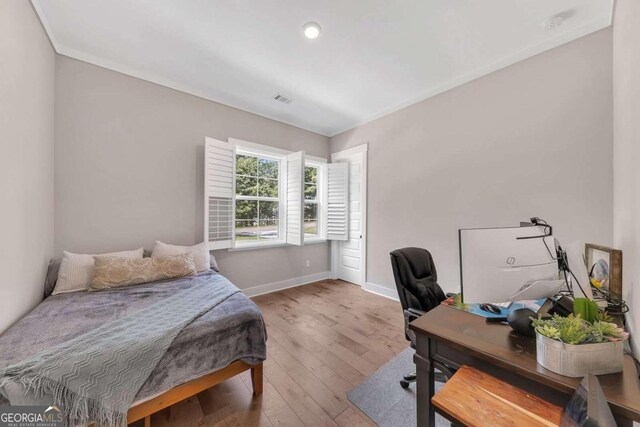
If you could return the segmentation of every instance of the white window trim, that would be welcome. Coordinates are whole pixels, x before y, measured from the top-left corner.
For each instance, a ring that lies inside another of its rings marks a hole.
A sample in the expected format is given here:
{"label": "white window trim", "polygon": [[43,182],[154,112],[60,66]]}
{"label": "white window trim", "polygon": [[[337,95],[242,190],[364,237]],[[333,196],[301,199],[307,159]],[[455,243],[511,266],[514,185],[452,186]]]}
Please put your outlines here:
{"label": "white window trim", "polygon": [[[249,245],[243,244],[226,250],[229,252],[244,251],[252,250],[256,250],[271,248],[294,247],[298,247],[293,245],[279,241],[265,241],[267,240],[261,242],[263,243]],[[324,243],[329,242],[323,238],[313,238],[315,239],[305,240],[304,245],[310,245]]]}
{"label": "white window trim", "polygon": [[[238,147],[253,152],[259,152],[263,155],[267,156],[284,158],[288,155],[293,154],[295,151],[288,150],[276,147],[251,142],[234,138],[228,138],[228,142],[235,144]],[[324,158],[310,155],[305,153],[305,157],[306,163],[311,162],[319,164],[327,164],[328,160]]]}
{"label": "white window trim", "polygon": [[[243,154],[267,158],[279,161],[279,238],[275,240],[250,241],[242,242],[235,241],[235,246],[227,250],[230,251],[239,251],[283,247],[289,247],[293,245],[286,243],[286,215],[283,215],[286,208],[285,197],[282,196],[286,193],[287,171],[285,165],[286,156],[295,152],[287,150],[234,138],[228,138],[228,142],[234,144],[236,148],[236,155]],[[321,180],[326,172],[327,159],[315,156],[305,155],[305,165],[318,167],[320,173],[318,186],[322,187],[324,185]],[[304,237],[304,244],[314,244],[327,242],[325,225],[324,210],[320,209],[319,220],[321,224],[320,236],[309,238]],[[322,199],[318,202],[325,206],[326,202],[326,191],[322,188]],[[233,222],[234,226],[233,233],[235,237],[235,216]]]}
{"label": "white window trim", "polygon": [[318,207],[318,235],[313,237],[307,237],[305,234],[304,243],[317,243],[326,242],[326,221],[324,217],[324,208],[326,205],[326,190],[324,187],[324,179],[326,172],[326,166],[327,162],[323,159],[311,158],[308,156],[305,162],[305,166],[310,166],[318,168],[317,191],[322,197],[317,201]]}
{"label": "white window trim", "polygon": [[271,248],[278,247],[288,247],[293,246],[282,240],[263,240],[261,241],[249,241],[245,243],[237,243],[235,247],[227,249],[231,252],[257,249]]}

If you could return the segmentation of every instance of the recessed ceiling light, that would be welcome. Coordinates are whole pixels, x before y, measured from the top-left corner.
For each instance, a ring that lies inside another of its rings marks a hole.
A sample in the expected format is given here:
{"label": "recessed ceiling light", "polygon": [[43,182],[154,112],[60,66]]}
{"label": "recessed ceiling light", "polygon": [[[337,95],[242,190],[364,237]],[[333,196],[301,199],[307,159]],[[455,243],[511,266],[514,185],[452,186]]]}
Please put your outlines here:
{"label": "recessed ceiling light", "polygon": [[303,27],[304,34],[306,38],[311,39],[315,39],[319,36],[321,32],[321,28],[320,25],[314,22],[307,22]]}

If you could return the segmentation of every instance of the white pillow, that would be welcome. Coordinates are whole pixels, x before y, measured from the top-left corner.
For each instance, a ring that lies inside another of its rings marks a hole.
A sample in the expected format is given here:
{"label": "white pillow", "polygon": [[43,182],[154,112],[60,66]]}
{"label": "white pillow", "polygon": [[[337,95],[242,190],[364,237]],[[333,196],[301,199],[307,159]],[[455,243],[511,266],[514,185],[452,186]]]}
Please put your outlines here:
{"label": "white pillow", "polygon": [[156,241],[150,258],[173,256],[184,254],[191,255],[194,261],[195,267],[198,272],[200,272],[211,269],[211,256],[208,247],[208,243],[204,242],[191,246],[182,246],[166,244],[159,241]]}
{"label": "white pillow", "polygon": [[143,258],[143,247],[135,250],[115,252],[102,254],[77,254],[64,251],[56,284],[52,294],[53,295],[64,293],[88,290],[94,274],[94,256],[108,256],[126,258]]}

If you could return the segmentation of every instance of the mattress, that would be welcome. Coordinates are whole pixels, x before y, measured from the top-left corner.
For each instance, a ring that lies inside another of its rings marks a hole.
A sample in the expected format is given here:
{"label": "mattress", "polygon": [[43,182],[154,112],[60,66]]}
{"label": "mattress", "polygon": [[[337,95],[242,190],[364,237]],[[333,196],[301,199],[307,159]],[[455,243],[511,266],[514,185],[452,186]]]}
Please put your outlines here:
{"label": "mattress", "polygon": [[[212,270],[196,276],[96,292],[77,292],[50,296],[0,336],[0,368],[11,365],[36,353],[80,335],[94,328],[130,314],[170,296],[183,287],[201,284],[215,286],[223,281],[228,283],[227,279]],[[138,393],[134,404],[147,400],[183,383],[225,367],[235,360],[242,360],[250,364],[261,363],[266,357],[266,329],[259,307],[239,291],[195,320],[180,332]],[[14,404],[45,404],[46,400],[22,398],[18,386],[9,385],[1,392]]]}

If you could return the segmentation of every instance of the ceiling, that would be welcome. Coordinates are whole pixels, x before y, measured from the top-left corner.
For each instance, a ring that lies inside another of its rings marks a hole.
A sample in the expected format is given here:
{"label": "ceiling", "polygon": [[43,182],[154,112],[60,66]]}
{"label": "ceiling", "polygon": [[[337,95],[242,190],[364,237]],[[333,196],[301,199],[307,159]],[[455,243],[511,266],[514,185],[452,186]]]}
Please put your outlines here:
{"label": "ceiling", "polygon": [[[536,54],[611,25],[613,0],[318,0],[31,0],[58,53],[88,62],[329,136],[342,132]],[[323,31],[317,40],[303,38],[302,26],[309,21],[319,22]],[[557,13],[564,13],[565,23],[554,29],[545,28],[544,22]],[[278,92],[293,99],[293,103],[285,104],[272,99]]]}

